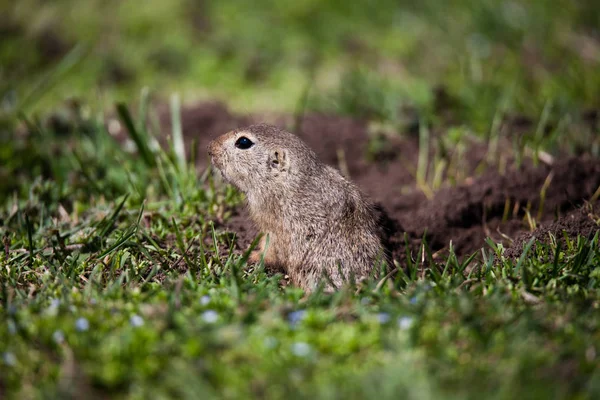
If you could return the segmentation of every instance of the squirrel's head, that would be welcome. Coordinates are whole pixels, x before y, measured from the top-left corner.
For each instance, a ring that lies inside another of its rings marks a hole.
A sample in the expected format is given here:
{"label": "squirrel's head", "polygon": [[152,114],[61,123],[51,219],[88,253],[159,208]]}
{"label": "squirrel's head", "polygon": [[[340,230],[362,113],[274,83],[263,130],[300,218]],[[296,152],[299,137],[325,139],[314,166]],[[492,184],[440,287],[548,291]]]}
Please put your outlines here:
{"label": "squirrel's head", "polygon": [[319,164],[315,154],[303,141],[293,134],[271,125],[259,124],[229,132],[213,140],[208,147],[208,152],[213,164],[222,174],[226,180],[250,196],[256,192],[266,193],[279,190],[304,174],[309,173]]}

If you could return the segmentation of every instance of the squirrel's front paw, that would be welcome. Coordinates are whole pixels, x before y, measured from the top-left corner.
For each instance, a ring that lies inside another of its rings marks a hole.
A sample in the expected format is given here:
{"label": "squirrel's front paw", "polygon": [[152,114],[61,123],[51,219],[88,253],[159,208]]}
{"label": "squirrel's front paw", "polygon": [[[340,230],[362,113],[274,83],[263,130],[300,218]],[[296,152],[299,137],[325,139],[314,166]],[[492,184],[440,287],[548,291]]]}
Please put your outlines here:
{"label": "squirrel's front paw", "polygon": [[253,250],[250,254],[248,259],[248,263],[260,263],[260,262],[262,258],[262,252],[258,250]]}

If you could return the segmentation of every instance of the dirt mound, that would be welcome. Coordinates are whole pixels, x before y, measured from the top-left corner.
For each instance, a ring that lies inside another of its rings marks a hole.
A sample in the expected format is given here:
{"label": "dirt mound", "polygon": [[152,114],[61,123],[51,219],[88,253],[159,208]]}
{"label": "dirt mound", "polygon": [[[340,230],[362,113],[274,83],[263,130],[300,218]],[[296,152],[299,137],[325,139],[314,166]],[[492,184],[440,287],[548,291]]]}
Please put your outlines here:
{"label": "dirt mound", "polygon": [[547,241],[550,233],[559,240],[563,240],[563,234],[565,234],[571,239],[575,239],[578,235],[590,239],[600,230],[600,201],[594,205],[589,204],[570,212],[556,221],[548,224],[542,225],[532,232],[525,232],[520,234],[511,246],[505,252],[505,257],[513,259],[520,257],[526,244],[533,238],[540,241]]}
{"label": "dirt mound", "polygon": [[[534,166],[527,160],[520,169],[510,168],[502,175],[494,168],[474,179],[475,170],[487,157],[487,144],[472,142],[462,161],[467,178],[457,186],[442,187],[429,200],[416,185],[414,174],[417,166],[419,149],[418,137],[412,132],[385,136],[384,144],[374,151],[371,144],[378,139],[370,133],[366,123],[345,117],[312,113],[303,117],[298,134],[309,144],[323,161],[338,168],[352,179],[376,202],[382,205],[388,216],[386,227],[394,257],[404,259],[403,235],[407,232],[414,251],[425,236],[433,252],[443,252],[451,241],[458,256],[465,256],[483,247],[486,236],[509,245],[510,239],[530,230],[525,218],[526,210],[537,223],[546,226],[588,200],[600,185],[600,160],[583,157],[559,160],[552,165]],[[232,129],[263,120],[261,116],[240,117],[231,113],[220,103],[207,103],[183,109],[182,114],[183,133],[189,145],[195,138],[198,145],[198,160],[200,167],[208,163],[205,147],[211,139]],[[244,209],[238,209],[225,225],[226,229],[236,232],[239,251],[249,245],[257,232]],[[293,127],[293,118],[283,115],[269,117],[269,120],[282,126]],[[162,120],[166,132],[170,131],[170,117],[166,112]]]}
{"label": "dirt mound", "polygon": [[369,142],[374,139],[368,133],[366,123],[345,117],[319,114],[309,114],[304,118],[301,131],[296,133],[301,137],[312,147],[323,161],[338,168],[355,182],[369,195],[377,202],[381,202],[389,212],[392,204],[390,200],[400,198],[403,188],[413,192],[415,179],[413,175],[405,166],[417,164],[418,142],[415,137],[403,137],[399,135],[385,138],[385,155],[378,152],[372,155],[373,160],[369,160]]}
{"label": "dirt mound", "polygon": [[[557,162],[553,167],[543,165],[537,167],[529,166],[519,169],[514,169],[501,176],[495,171],[491,171],[467,184],[441,189],[430,202],[421,203],[411,210],[405,208],[400,212],[392,215],[396,217],[404,228],[414,237],[422,237],[426,234],[429,244],[434,251],[444,248],[452,239],[457,255],[466,255],[482,247],[487,236],[498,242],[507,242],[506,237],[515,237],[519,232],[528,229],[528,224],[523,221],[528,208],[531,217],[539,222],[553,221],[556,215],[561,215],[588,200],[600,185],[600,161],[582,158],[572,158]],[[542,205],[542,193],[546,184],[545,197]]]}

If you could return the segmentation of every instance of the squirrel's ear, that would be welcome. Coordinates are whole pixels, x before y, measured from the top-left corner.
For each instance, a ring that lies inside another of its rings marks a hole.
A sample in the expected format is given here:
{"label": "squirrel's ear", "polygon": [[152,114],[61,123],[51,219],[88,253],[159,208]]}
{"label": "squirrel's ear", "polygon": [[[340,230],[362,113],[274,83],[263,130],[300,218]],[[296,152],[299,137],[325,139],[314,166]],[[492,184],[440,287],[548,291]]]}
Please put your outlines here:
{"label": "squirrel's ear", "polygon": [[270,155],[269,162],[269,167],[280,170],[286,170],[288,165],[288,159],[286,150],[278,149],[272,151]]}

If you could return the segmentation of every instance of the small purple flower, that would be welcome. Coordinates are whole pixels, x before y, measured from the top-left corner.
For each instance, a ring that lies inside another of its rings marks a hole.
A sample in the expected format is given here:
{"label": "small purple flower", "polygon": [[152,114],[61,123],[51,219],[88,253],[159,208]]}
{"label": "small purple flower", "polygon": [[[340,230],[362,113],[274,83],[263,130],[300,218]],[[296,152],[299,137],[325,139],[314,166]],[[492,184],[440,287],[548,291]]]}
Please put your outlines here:
{"label": "small purple flower", "polygon": [[75,323],[75,327],[77,331],[82,332],[87,331],[89,328],[89,323],[87,319],[82,317],[81,317],[77,319]]}
{"label": "small purple flower", "polygon": [[415,296],[411,297],[409,300],[410,304],[417,304],[417,297]]}
{"label": "small purple flower", "polygon": [[311,346],[308,344],[304,342],[297,342],[292,344],[291,349],[291,350],[293,354],[299,357],[305,357],[310,354],[311,350]]}
{"label": "small purple flower", "polygon": [[16,334],[17,330],[17,327],[15,322],[11,319],[9,319],[7,325],[8,323],[8,330],[9,334],[13,335]]}
{"label": "small purple flower", "polygon": [[389,314],[384,312],[382,312],[378,314],[377,313],[377,317],[379,324],[385,324],[389,322],[391,318]]}
{"label": "small purple flower", "polygon": [[398,327],[403,330],[407,330],[408,329],[412,326],[413,322],[413,319],[414,318],[405,316],[403,317],[398,318]]}
{"label": "small purple flower", "polygon": [[11,367],[16,365],[17,361],[16,356],[11,352],[4,352],[3,355],[3,361],[6,365],[11,366]]}
{"label": "small purple flower", "polygon": [[61,304],[60,300],[56,299],[51,299],[50,302],[50,304],[46,311],[49,315],[54,316],[58,314],[60,304]]}
{"label": "small purple flower", "polygon": [[64,334],[61,330],[57,330],[53,333],[52,337],[54,341],[55,342],[59,344],[63,343],[65,339]]}
{"label": "small purple flower", "polygon": [[129,320],[130,324],[134,327],[140,327],[144,325],[144,321],[142,317],[136,314],[135,314],[131,316]]}
{"label": "small purple flower", "polygon": [[210,297],[211,296],[205,295],[200,298],[200,304],[203,306],[205,306],[209,304],[211,300]]}
{"label": "small purple flower", "polygon": [[207,323],[212,324],[216,322],[218,320],[219,316],[217,312],[213,310],[208,310],[202,313],[202,319]]}
{"label": "small purple flower", "polygon": [[304,310],[298,310],[296,311],[290,312],[288,315],[288,320],[291,325],[294,326],[296,325],[304,319],[306,315],[306,311]]}

